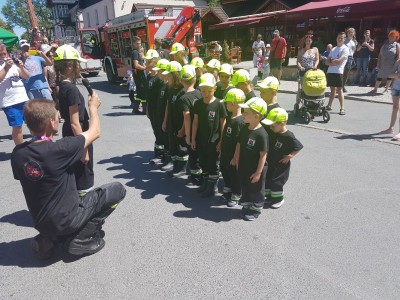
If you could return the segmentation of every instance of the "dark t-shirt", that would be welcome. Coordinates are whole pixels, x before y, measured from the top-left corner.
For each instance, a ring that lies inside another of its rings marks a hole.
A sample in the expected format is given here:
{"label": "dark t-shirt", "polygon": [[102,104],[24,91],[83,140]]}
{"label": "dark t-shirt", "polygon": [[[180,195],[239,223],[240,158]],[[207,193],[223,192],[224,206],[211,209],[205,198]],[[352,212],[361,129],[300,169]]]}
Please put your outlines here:
{"label": "dark t-shirt", "polygon": [[53,143],[45,141],[37,143],[26,142],[15,147],[11,156],[11,162],[14,178],[21,183],[27,204],[29,210],[33,219],[35,227],[40,233],[51,235],[57,235],[68,227],[71,221],[76,216],[79,200],[79,198],[75,181],[75,177],[70,167],[81,159],[83,154],[85,139],[83,135],[79,135],[75,137],[67,137],[59,140]]}
{"label": "dark t-shirt", "polygon": [[246,101],[250,100],[251,98],[256,97],[256,95],[253,89],[252,91],[245,95],[246,99]]}
{"label": "dark t-shirt", "polygon": [[226,123],[224,128],[222,141],[221,146],[221,161],[228,161],[232,160],[236,147],[236,145],[239,141],[239,136],[242,128],[246,126],[243,120],[243,116],[240,115],[234,118],[228,119]]}
{"label": "dark t-shirt", "polygon": [[59,108],[61,116],[65,121],[62,128],[62,136],[74,136],[71,125],[70,118],[69,108],[74,105],[78,105],[79,117],[79,121],[81,125],[83,131],[88,130],[89,126],[89,116],[87,111],[85,107],[85,103],[84,99],[82,95],[78,89],[73,83],[66,81],[62,81],[59,85],[59,91],[58,95],[59,103]]}
{"label": "dark t-shirt", "polygon": [[157,99],[159,94],[159,90],[162,82],[158,76],[147,76],[146,82],[147,82],[146,96],[145,98],[147,101],[148,105],[148,109],[149,109],[151,113],[155,113],[156,108],[157,104]]}
{"label": "dark t-shirt", "polygon": [[220,120],[227,117],[224,103],[221,103],[219,99],[215,98],[215,100],[210,103],[206,103],[201,99],[195,102],[193,110],[194,114],[198,115],[198,127],[197,131],[196,142],[200,145],[205,145],[209,143],[213,143],[217,141],[220,137]]}
{"label": "dark t-shirt", "polygon": [[267,114],[273,109],[278,108],[281,106],[277,103],[273,103],[275,104],[267,105]]}
{"label": "dark t-shirt", "polygon": [[134,69],[136,73],[136,75],[134,75],[135,82],[137,87],[137,90],[138,98],[143,100],[145,97],[144,91],[145,87],[146,77],[144,71],[145,70],[141,70],[135,69],[134,65],[134,61],[137,60],[140,65],[144,67],[144,61],[140,54],[141,53],[137,50],[133,50],[132,53],[131,59],[132,63],[132,69]]}
{"label": "dark t-shirt", "polygon": [[291,131],[287,130],[286,132],[279,134],[274,134],[271,140],[270,148],[267,160],[270,165],[275,164],[279,162],[284,156],[290,154],[291,152],[301,150],[303,147],[302,143],[297,139]]}
{"label": "dark t-shirt", "polygon": [[[362,58],[369,58],[371,56],[372,52],[365,46],[361,46],[361,48],[359,51],[358,50],[357,57]],[[368,42],[369,45],[372,46],[374,45],[374,40],[372,39],[371,38]]]}
{"label": "dark t-shirt", "polygon": [[217,82],[216,86],[217,86],[215,93],[214,91],[214,96],[219,99],[224,99],[226,94],[229,90],[233,88],[233,86],[227,85],[229,86],[225,89],[222,89],[222,85],[221,82]]}
{"label": "dark t-shirt", "polygon": [[180,86],[174,87],[169,86],[168,89],[167,93],[168,113],[167,125],[169,133],[173,133],[173,127],[176,122],[175,121],[177,113],[177,109],[176,107],[177,103],[177,99],[184,93],[182,85],[178,85]]}
{"label": "dark t-shirt", "polygon": [[191,120],[193,120],[194,113],[193,111],[194,105],[196,101],[202,98],[201,92],[199,90],[195,89],[194,91],[188,92],[187,92],[181,96],[178,100],[178,109],[180,110],[182,118],[182,123],[183,121],[183,112],[190,112]]}
{"label": "dark t-shirt", "polygon": [[262,126],[255,130],[251,130],[246,126],[244,126],[241,131],[239,136],[240,148],[239,164],[238,169],[240,175],[247,177],[254,173],[257,169],[260,156],[260,152],[268,152],[269,150],[268,135]]}
{"label": "dark t-shirt", "polygon": [[168,88],[168,84],[167,84],[162,81],[161,80],[159,91],[159,93],[157,97],[156,114],[156,120],[157,124],[161,124],[162,125],[164,119],[167,100]]}

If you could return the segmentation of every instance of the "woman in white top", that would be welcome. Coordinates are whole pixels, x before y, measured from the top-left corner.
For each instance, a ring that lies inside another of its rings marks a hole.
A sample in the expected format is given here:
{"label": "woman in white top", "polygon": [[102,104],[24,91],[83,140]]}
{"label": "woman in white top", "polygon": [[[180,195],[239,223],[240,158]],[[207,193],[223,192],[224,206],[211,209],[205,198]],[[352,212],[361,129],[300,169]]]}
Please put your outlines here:
{"label": "woman in white top", "polygon": [[304,45],[299,49],[297,59],[297,65],[299,70],[298,83],[298,90],[296,100],[296,110],[300,102],[301,85],[305,72],[311,69],[316,70],[318,66],[319,62],[319,50],[315,47],[311,47],[313,40],[313,35],[306,35],[304,39]]}
{"label": "woman in white top", "polygon": [[354,28],[349,28],[345,31],[346,33],[346,38],[344,44],[348,47],[349,51],[349,54],[345,68],[343,76],[343,92],[347,92],[346,88],[345,87],[350,72],[355,65],[353,56],[356,51],[357,45],[356,36],[356,32]]}
{"label": "woman in white top", "polygon": [[12,127],[12,138],[16,146],[17,145],[23,142],[22,126],[23,122],[23,107],[25,102],[29,99],[22,81],[21,78],[25,79],[29,78],[29,73],[25,68],[22,62],[16,58],[9,58],[5,45],[1,44],[0,47],[0,108],[3,110],[7,117],[9,125]]}

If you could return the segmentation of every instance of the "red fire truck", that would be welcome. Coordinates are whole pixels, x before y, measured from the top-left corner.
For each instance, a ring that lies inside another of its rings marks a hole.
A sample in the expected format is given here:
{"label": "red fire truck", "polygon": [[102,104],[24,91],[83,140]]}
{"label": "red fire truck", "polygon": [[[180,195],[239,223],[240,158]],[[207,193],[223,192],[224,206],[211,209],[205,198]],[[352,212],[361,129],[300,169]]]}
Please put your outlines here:
{"label": "red fire truck", "polygon": [[160,39],[164,41],[168,41],[171,46],[172,43],[179,42],[189,48],[189,52],[192,57],[198,55],[197,47],[201,44],[202,38],[201,22],[199,11],[192,7],[186,7],[182,8],[156,8],[149,10],[139,11],[113,19],[110,23],[96,30],[84,30],[86,36],[90,35],[91,39],[83,44],[82,53],[93,58],[103,58],[103,67],[107,75],[109,82],[116,82],[122,77],[126,77],[126,71],[131,70],[132,36],[140,36],[145,52],[149,49],[154,49],[155,39]]}

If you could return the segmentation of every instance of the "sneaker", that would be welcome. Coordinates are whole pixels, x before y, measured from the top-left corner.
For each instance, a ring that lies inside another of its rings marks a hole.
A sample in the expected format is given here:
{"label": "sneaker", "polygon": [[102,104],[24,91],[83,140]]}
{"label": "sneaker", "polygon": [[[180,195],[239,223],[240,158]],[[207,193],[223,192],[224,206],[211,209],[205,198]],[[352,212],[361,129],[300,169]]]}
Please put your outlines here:
{"label": "sneaker", "polygon": [[234,207],[238,205],[238,201],[234,200],[230,200],[227,202],[227,206],[230,207]]}
{"label": "sneaker", "polygon": [[392,140],[400,141],[400,133],[398,134],[392,138],[394,139]]}
{"label": "sneaker", "polygon": [[284,199],[280,200],[282,201],[272,204],[271,203],[271,208],[277,209],[281,207],[283,205],[284,201]]}
{"label": "sneaker", "polygon": [[244,220],[249,221],[253,221],[257,219],[260,214],[261,213],[253,210],[251,211],[253,212],[249,212],[249,213],[244,215]]}
{"label": "sneaker", "polygon": [[162,163],[162,159],[160,158],[154,158],[150,160],[149,163],[149,164],[154,165],[158,165]]}
{"label": "sneaker", "polygon": [[172,161],[167,164],[161,167],[162,172],[163,171],[166,171],[167,172],[172,170],[173,168],[173,163]]}

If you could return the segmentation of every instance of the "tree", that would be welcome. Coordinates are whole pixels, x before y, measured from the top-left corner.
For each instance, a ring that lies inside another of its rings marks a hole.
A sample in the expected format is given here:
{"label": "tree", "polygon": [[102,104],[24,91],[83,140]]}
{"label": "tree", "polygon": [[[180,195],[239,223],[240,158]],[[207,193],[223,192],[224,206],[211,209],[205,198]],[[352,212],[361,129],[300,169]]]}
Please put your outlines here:
{"label": "tree", "polygon": [[[7,0],[6,4],[2,8],[2,12],[6,20],[6,22],[10,27],[18,26],[27,30],[28,31],[32,30],[32,26],[27,8],[26,1],[24,0]],[[33,7],[34,7],[37,20],[40,28],[44,28],[48,31],[53,26],[51,18],[51,10],[46,7],[46,0],[32,0]]]}
{"label": "tree", "polygon": [[220,5],[220,1],[218,0],[208,0],[207,3],[209,7],[215,7]]}
{"label": "tree", "polygon": [[14,33],[13,28],[2,19],[0,19],[0,28],[6,29],[6,30],[11,32]]}

